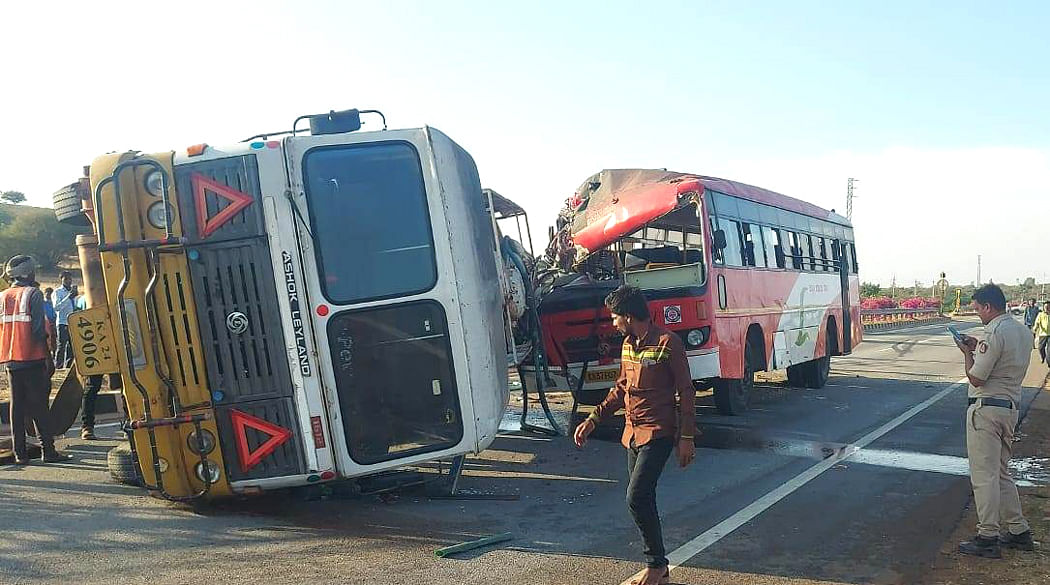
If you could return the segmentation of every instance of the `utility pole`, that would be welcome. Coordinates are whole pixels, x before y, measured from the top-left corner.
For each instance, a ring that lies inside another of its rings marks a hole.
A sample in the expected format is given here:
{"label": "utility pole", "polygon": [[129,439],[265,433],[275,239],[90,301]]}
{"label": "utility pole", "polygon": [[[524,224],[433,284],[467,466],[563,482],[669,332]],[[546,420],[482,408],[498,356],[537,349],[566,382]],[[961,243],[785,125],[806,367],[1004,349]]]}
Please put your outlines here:
{"label": "utility pole", "polygon": [[977,260],[977,283],[978,287],[982,285],[981,274],[981,255],[978,255]]}
{"label": "utility pole", "polygon": [[854,183],[859,181],[859,179],[852,178],[848,178],[847,197],[847,219],[851,221],[852,219],[853,204],[854,194]]}

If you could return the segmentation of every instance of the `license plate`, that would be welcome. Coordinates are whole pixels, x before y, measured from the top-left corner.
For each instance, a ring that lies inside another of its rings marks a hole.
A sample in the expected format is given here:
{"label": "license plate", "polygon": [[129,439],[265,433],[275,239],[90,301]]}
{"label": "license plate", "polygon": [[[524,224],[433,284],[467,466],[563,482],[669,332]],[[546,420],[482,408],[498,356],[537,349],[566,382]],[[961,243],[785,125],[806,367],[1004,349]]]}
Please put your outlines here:
{"label": "license plate", "polygon": [[[80,374],[85,375],[105,374],[119,372],[119,366],[114,339],[111,328],[108,310],[104,305],[72,313],[69,318],[69,326],[77,369]],[[133,348],[138,339],[132,341]]]}
{"label": "license plate", "polygon": [[614,370],[594,371],[588,371],[584,379],[587,383],[610,382],[615,382],[619,376],[619,369]]}

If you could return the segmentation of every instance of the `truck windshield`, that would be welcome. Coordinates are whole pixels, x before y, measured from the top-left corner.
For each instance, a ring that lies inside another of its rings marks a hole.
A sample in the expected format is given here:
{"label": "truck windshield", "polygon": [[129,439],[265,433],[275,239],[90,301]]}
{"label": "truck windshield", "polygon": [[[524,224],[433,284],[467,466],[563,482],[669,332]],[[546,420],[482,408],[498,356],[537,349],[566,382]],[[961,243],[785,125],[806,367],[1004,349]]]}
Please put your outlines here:
{"label": "truck windshield", "polygon": [[385,142],[313,148],[306,153],[303,164],[304,180],[314,234],[317,241],[316,252],[323,291],[329,301],[337,305],[418,294],[436,285],[437,270],[423,174],[418,153],[412,145],[404,142]]}

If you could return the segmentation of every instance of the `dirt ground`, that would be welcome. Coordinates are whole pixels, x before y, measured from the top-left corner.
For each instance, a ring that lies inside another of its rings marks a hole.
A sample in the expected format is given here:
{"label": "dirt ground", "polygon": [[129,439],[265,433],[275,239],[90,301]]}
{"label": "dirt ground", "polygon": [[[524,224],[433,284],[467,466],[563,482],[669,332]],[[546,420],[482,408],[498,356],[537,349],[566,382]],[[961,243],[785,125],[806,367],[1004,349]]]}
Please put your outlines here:
{"label": "dirt ground", "polygon": [[[1035,540],[1039,541],[1036,552],[1028,552],[1003,549],[1004,558],[1000,560],[982,559],[959,554],[956,549],[958,542],[971,538],[975,532],[976,515],[972,497],[959,522],[955,532],[942,548],[939,558],[922,582],[946,585],[1044,585],[1050,582],[1050,486],[1043,485],[1038,487],[1019,487],[1022,505],[1026,517],[1030,524]],[[1050,457],[1050,386],[1044,384],[1042,393],[1037,396],[1021,426],[1019,441],[1015,443],[1014,460],[1023,460],[1027,458],[1044,459]]]}

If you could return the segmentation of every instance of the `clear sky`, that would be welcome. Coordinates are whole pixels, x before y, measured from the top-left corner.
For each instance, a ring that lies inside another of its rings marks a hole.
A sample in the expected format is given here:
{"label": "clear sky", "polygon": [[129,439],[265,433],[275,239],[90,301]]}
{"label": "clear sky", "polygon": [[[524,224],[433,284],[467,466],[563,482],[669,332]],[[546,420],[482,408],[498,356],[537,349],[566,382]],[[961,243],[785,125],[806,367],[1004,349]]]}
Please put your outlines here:
{"label": "clear sky", "polygon": [[1046,253],[1050,186],[1050,2],[834,2],[454,2],[117,2],[92,1],[0,4],[0,129],[0,188],[24,191],[34,205],[49,205],[51,192],[75,179],[93,157],[112,150],[171,150],[203,141],[219,145],[288,126],[300,114],[355,107],[382,109],[392,127],[436,126],[473,154],[485,184],[525,205],[538,241],[564,201],[586,177],[602,168],[658,167],[730,178],[783,192],[844,213],[847,177],[858,177],[854,215],[863,280],[930,283],[942,269],[955,283],[975,280],[977,254],[983,257],[982,278],[1005,282],[1050,274]]}

